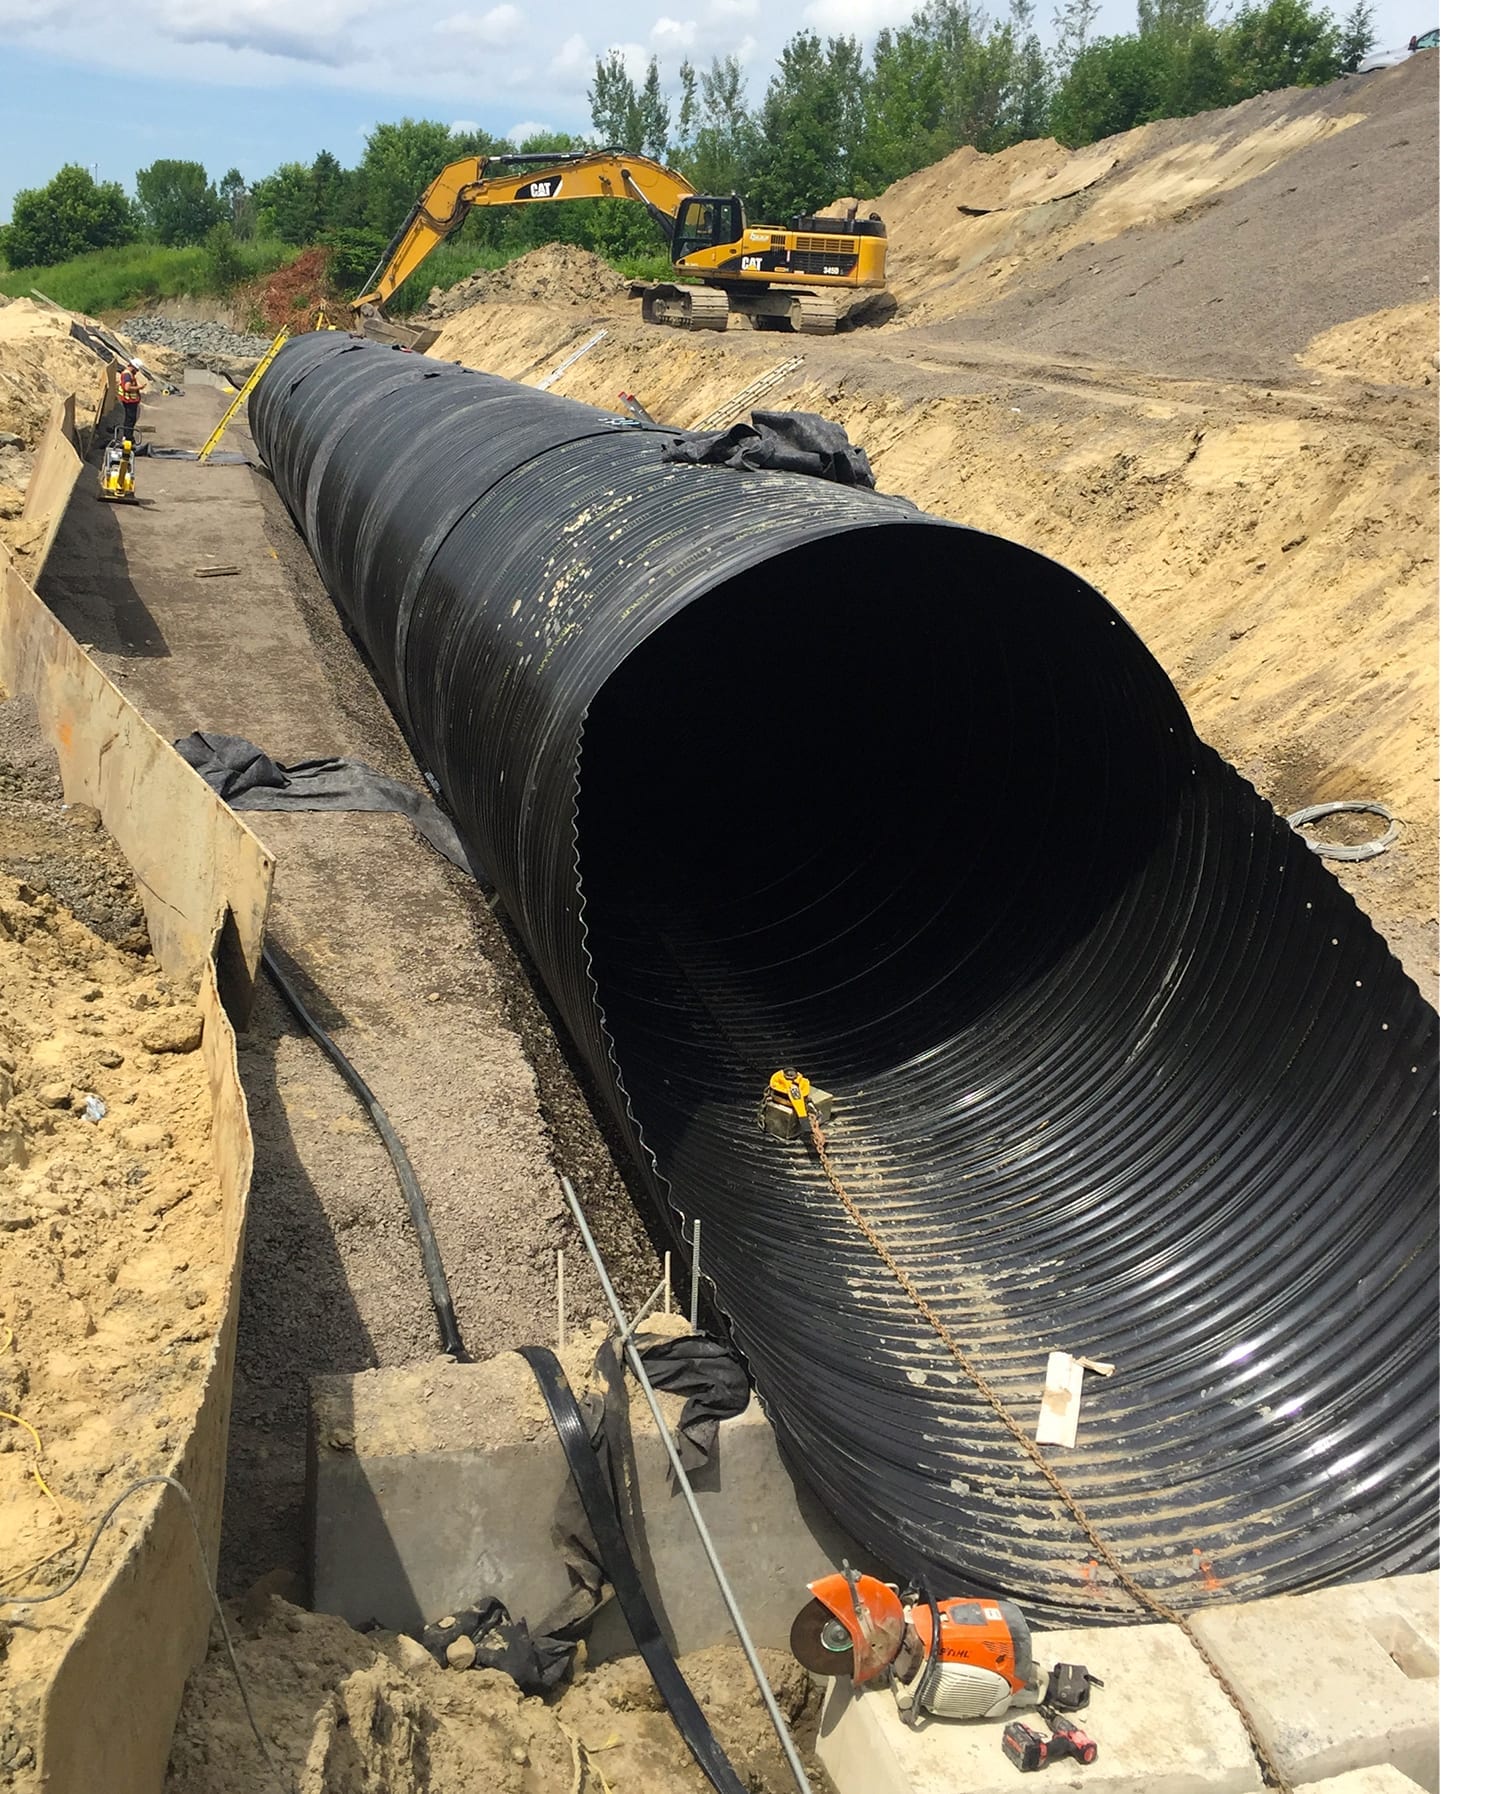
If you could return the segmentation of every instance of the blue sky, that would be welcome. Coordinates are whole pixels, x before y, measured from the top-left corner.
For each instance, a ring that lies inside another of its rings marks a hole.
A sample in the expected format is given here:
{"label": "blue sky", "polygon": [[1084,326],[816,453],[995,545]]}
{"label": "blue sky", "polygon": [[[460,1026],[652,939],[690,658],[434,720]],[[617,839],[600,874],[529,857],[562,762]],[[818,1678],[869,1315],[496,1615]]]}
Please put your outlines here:
{"label": "blue sky", "polygon": [[[714,53],[738,52],[748,67],[750,92],[759,97],[782,42],[803,26],[872,38],[880,27],[905,21],[918,0],[632,0],[629,5],[588,0],[553,19],[550,9],[478,0],[443,0],[423,11],[404,0],[145,0],[119,13],[113,33],[65,0],[0,0],[0,37],[5,49],[0,218],[8,218],[15,190],[42,184],[65,162],[77,161],[132,190],[136,170],[163,156],[200,160],[214,180],[234,165],[253,180],[284,160],[305,160],[327,147],[345,164],[357,160],[371,125],[406,115],[477,124],[515,136],[523,125],[579,130],[588,127],[585,91],[596,53],[618,44],[633,71],[655,53],[669,76],[685,54],[701,65]],[[1377,0],[1378,40],[1392,46],[1438,22],[1438,0]],[[1095,29],[1111,33],[1132,28],[1137,0],[1105,0]],[[1036,0],[1041,37],[1052,38],[1055,0]]]}

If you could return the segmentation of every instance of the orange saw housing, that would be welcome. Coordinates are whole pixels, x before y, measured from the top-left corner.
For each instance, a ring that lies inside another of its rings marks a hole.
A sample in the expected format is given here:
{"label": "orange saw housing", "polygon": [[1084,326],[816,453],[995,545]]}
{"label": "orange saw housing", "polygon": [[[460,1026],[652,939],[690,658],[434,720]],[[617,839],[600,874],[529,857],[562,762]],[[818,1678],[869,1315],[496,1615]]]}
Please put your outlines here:
{"label": "orange saw housing", "polygon": [[[901,1679],[908,1682],[929,1655],[934,1634],[934,1615],[925,1601],[906,1608],[895,1589],[871,1576],[856,1577],[854,1594],[846,1575],[834,1574],[809,1584],[810,1592],[830,1617],[823,1645],[828,1665],[808,1664],[820,1673],[848,1675],[857,1685],[874,1679],[896,1661]],[[953,1597],[936,1602],[940,1617],[939,1664],[986,1671],[1002,1679],[1014,1696],[1034,1691],[1036,1680],[1027,1626],[1013,1604],[991,1598]]]}

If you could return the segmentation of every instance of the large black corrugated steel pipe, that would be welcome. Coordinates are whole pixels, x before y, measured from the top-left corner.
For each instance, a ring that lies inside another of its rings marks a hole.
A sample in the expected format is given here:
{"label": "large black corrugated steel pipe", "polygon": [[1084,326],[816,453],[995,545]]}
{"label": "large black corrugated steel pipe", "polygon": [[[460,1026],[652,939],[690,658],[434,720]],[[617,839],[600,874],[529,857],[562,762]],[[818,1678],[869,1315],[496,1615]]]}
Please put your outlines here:
{"label": "large black corrugated steel pipe", "polygon": [[758,1094],[775,1067],[794,1064],[838,1098],[831,1149],[856,1200],[1004,1397],[1032,1425],[1049,1349],[1115,1361],[1084,1402],[1078,1446],[1050,1455],[1138,1576],[1179,1606],[1298,1589],[1436,1562],[1436,1018],[1337,881],[1250,787],[1197,739],[1170,682],[1118,614],[1075,575],[1020,546],[922,514],[904,501],[795,476],[663,464],[664,433],[493,378],[328,334],[288,345],[250,401],[256,439],[325,577],[490,876],[679,1238],[701,1216],[704,1264],[779,1431],[834,1514],[898,1573],[931,1572],[935,1588],[1006,1587],[1043,1619],[1119,1618],[1132,1610],[1058,1501],[845,1216],[808,1152],[757,1130]]}

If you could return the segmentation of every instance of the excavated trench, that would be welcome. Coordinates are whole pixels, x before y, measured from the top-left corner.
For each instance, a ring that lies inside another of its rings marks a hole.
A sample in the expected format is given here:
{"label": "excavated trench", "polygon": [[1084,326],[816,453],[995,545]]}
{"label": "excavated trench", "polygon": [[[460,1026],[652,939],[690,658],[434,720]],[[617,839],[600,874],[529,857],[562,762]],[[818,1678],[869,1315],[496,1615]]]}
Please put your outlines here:
{"label": "excavated trench", "polygon": [[1246,783],[1198,741],[1170,682],[1113,609],[1081,580],[1024,548],[923,515],[905,502],[796,475],[666,465],[666,434],[508,383],[325,333],[290,343],[251,399],[256,440],[323,574],[514,921],[678,1241],[698,1217],[714,1296],[802,1473],[849,1529],[899,1573],[1012,1592],[1040,1619],[1117,1619],[1133,1612],[1072,1521],[837,1202],[809,1151],[757,1129],[757,1098],[773,1068],[795,1064],[837,1098],[831,1153],[857,1204],[1000,1394],[1031,1425],[1050,1348],[1114,1361],[1115,1376],[1088,1389],[1077,1448],[1051,1455],[1130,1567],[1177,1606],[1292,1590],[1436,1562],[1436,1018],[1338,883]]}

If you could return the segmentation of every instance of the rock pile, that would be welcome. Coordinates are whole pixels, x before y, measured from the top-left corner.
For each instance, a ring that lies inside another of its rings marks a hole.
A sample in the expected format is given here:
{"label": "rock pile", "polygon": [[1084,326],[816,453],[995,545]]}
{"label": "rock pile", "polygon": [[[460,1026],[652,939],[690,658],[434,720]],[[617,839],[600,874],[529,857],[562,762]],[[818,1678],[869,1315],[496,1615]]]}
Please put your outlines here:
{"label": "rock pile", "polygon": [[181,352],[191,365],[220,365],[227,358],[261,357],[269,346],[270,339],[234,331],[218,323],[154,317],[134,317],[120,325],[120,332],[138,343],[162,345]]}

